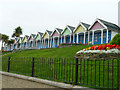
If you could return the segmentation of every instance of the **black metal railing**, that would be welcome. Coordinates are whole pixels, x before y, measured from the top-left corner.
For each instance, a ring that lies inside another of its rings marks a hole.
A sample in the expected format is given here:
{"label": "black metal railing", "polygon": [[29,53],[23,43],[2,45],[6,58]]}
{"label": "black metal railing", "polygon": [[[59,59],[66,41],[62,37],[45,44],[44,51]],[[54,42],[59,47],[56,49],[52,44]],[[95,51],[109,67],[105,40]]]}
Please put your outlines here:
{"label": "black metal railing", "polygon": [[60,81],[68,83],[80,85],[91,86],[95,88],[97,87],[100,88],[113,88],[120,89],[120,83],[119,85],[120,75],[120,59],[116,58],[97,58],[93,60],[88,59],[84,58],[59,58],[35,57],[3,57],[2,60],[2,70],[4,71],[21,74],[39,78],[48,79],[52,80],[52,79],[56,81]]}

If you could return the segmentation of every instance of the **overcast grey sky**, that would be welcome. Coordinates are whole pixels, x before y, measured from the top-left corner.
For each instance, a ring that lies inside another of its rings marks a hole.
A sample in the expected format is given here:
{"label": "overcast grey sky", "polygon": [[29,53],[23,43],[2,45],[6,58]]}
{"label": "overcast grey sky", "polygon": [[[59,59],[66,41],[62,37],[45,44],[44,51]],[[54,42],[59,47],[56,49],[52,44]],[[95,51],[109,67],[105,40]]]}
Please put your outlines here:
{"label": "overcast grey sky", "polygon": [[55,27],[62,28],[62,29],[67,25],[77,26],[77,24],[81,21],[90,24],[92,24],[96,18],[96,17],[99,18],[112,22],[116,24],[118,23],[118,1],[120,0],[0,0],[0,33],[6,34],[10,36],[12,35],[13,31],[17,26],[21,26],[23,30],[23,35],[30,35],[31,33],[35,34],[39,31],[44,33],[46,29],[53,31]]}

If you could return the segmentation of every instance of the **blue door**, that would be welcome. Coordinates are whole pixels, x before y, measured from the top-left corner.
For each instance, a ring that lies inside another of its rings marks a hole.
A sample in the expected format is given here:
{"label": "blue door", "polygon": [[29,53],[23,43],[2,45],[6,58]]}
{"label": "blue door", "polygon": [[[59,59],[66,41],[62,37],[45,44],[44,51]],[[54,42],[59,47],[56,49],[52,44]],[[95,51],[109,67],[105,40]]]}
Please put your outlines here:
{"label": "blue door", "polygon": [[64,37],[62,37],[62,43],[64,43]]}
{"label": "blue door", "polygon": [[50,48],[50,39],[49,42],[49,47],[47,48]]}
{"label": "blue door", "polygon": [[92,44],[92,34],[91,32],[89,40],[89,44]]}
{"label": "blue door", "polygon": [[37,48],[36,47],[36,42],[35,40],[33,47]]}
{"label": "blue door", "polygon": [[85,43],[84,42],[84,35],[82,35],[80,36],[81,40],[81,44]]}
{"label": "blue door", "polygon": [[61,38],[59,38],[59,46],[61,43]]}
{"label": "blue door", "polygon": [[44,43],[44,39],[43,41],[42,48],[46,47],[45,46]]}
{"label": "blue door", "polygon": [[40,48],[42,48],[42,42],[40,41],[39,49]]}
{"label": "blue door", "polygon": [[17,45],[14,45],[14,50],[16,46]]}
{"label": "blue door", "polygon": [[24,43],[24,48],[26,45],[25,44],[27,43]]}
{"label": "blue door", "polygon": [[57,46],[58,41],[57,43],[58,39],[57,39],[54,40],[55,47],[57,47]]}
{"label": "blue door", "polygon": [[53,39],[51,39],[51,49],[53,46]]}
{"label": "blue door", "polygon": [[101,33],[99,33],[101,32],[97,33],[97,42],[98,40],[97,44],[101,44]]}
{"label": "blue door", "polygon": [[50,38],[49,43],[49,48],[51,48],[51,45],[52,43]]}
{"label": "blue door", "polygon": [[86,33],[85,43],[88,44],[88,35]]}
{"label": "blue door", "polygon": [[78,43],[80,43],[80,35],[78,35]]}
{"label": "blue door", "polygon": [[30,47],[32,47],[32,42],[30,42]]}
{"label": "blue door", "polygon": [[49,47],[48,46],[48,43],[46,39],[45,41],[45,48]]}
{"label": "blue door", "polygon": [[37,46],[35,47],[39,48],[39,41],[37,41]]}
{"label": "blue door", "polygon": [[74,42],[77,43],[77,36],[75,34]]}
{"label": "blue door", "polygon": [[71,43],[73,43],[73,36],[71,36]]}
{"label": "blue door", "polygon": [[94,36],[94,44],[97,44],[97,33],[95,33]]}
{"label": "blue door", "polygon": [[94,44],[101,44],[101,33],[99,32],[100,33],[95,33],[94,40]]}
{"label": "blue door", "polygon": [[111,40],[111,31],[109,31],[108,34],[108,44]]}
{"label": "blue door", "polygon": [[69,43],[69,37],[66,37],[66,43]]}
{"label": "blue door", "polygon": [[103,43],[106,43],[106,38],[107,34],[105,30],[103,33]]}

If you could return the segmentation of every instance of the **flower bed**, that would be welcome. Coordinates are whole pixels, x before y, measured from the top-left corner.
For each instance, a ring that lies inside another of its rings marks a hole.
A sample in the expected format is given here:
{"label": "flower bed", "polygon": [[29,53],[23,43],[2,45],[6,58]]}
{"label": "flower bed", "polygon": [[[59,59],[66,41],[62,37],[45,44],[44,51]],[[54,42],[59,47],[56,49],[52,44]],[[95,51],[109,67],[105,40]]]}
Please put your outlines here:
{"label": "flower bed", "polygon": [[120,45],[114,45],[116,44],[112,45],[108,45],[110,44],[105,45],[103,44],[104,45],[99,45],[98,47],[98,45],[87,48],[84,49],[77,52],[75,56],[77,56],[79,58],[87,58],[92,59],[103,58],[101,59],[108,58],[112,58],[116,57],[120,58]]}
{"label": "flower bed", "polygon": [[103,50],[116,49],[120,50],[120,45],[114,45],[116,44],[112,45],[106,44],[108,45],[103,44],[101,45],[98,46],[98,45],[87,48],[84,49],[84,51],[89,50]]}

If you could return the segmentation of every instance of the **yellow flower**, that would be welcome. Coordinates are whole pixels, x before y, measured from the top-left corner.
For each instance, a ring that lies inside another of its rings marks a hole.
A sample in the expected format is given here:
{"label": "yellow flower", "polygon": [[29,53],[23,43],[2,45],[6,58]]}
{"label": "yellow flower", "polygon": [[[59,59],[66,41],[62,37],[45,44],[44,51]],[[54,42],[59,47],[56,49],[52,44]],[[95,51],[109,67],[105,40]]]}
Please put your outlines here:
{"label": "yellow flower", "polygon": [[106,47],[106,50],[109,50],[109,47]]}
{"label": "yellow flower", "polygon": [[87,49],[90,50],[92,48],[90,47]]}

